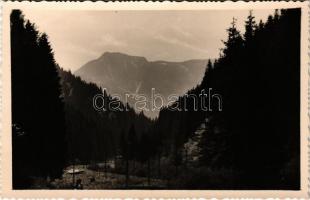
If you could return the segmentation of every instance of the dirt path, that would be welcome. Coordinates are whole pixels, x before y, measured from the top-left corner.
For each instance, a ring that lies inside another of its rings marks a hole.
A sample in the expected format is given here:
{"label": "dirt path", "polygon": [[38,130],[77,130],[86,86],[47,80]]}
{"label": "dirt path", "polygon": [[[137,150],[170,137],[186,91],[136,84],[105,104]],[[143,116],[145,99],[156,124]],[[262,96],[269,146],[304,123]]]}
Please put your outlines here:
{"label": "dirt path", "polygon": [[[125,175],[121,174],[111,173],[109,172],[105,174],[104,172],[95,171],[82,167],[78,168],[83,169],[83,173],[75,174],[75,181],[81,178],[83,189],[122,189],[126,188],[125,181]],[[165,180],[155,179],[151,179],[150,187],[147,182],[147,177],[130,176],[128,189],[136,189],[151,188],[158,189],[163,188],[166,184]],[[58,189],[72,188],[73,179],[73,175],[69,173],[64,173],[63,178],[55,180],[52,184],[52,186]]]}

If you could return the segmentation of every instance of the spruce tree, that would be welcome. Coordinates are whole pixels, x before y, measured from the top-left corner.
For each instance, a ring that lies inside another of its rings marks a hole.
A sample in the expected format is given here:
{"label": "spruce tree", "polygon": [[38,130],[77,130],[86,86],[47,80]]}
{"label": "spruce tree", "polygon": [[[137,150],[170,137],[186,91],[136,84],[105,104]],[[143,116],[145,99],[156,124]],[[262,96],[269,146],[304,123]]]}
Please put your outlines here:
{"label": "spruce tree", "polygon": [[[29,180],[25,182],[31,183],[32,177],[49,177],[53,179],[61,176],[65,161],[64,158],[66,148],[65,139],[65,126],[63,102],[61,97],[61,92],[57,68],[49,42],[46,34],[41,34],[36,30],[35,25],[24,19],[21,11],[17,10],[13,10],[11,14],[11,45],[12,91],[12,123],[17,125],[26,132],[23,140],[24,144],[15,141],[21,141],[13,128],[13,188],[19,188],[30,187],[19,180]],[[22,156],[22,162],[19,160]],[[26,147],[26,149],[19,149]]]}
{"label": "spruce tree", "polygon": [[255,21],[255,17],[253,15],[251,10],[248,16],[246,21],[245,22],[245,27],[244,40],[249,42],[250,41],[251,41],[254,35],[255,29],[256,31],[256,26],[257,26]]}

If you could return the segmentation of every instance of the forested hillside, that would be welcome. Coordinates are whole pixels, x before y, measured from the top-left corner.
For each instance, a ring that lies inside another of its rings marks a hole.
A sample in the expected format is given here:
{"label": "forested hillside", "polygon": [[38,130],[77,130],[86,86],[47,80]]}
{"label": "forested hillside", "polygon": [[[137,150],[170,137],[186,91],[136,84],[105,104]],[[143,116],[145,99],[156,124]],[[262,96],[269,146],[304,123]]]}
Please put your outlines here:
{"label": "forested hillside", "polygon": [[110,112],[107,106],[106,112],[97,112],[93,106],[93,97],[97,94],[103,94],[108,105],[114,99],[94,84],[86,82],[59,67],[54,59],[53,52],[48,41],[47,35],[38,31],[33,23],[25,20],[20,10],[14,10],[11,15],[12,77],[12,125],[13,165],[13,186],[17,189],[31,187],[38,177],[45,179],[47,178],[53,179],[62,177],[64,168],[73,163],[80,163],[103,162],[118,156],[124,148],[121,138],[128,140],[129,129],[132,140],[137,141],[141,139],[143,134],[148,132],[153,122],[142,113],[136,113],[131,107],[120,102],[121,108],[128,108],[124,111],[116,112]]}
{"label": "forested hillside", "polygon": [[[92,161],[103,161],[107,159],[111,159],[120,154],[121,144],[121,136],[122,138],[124,133],[126,137],[131,127],[134,129],[136,140],[142,137],[142,134],[148,132],[152,128],[153,121],[144,116],[143,112],[137,113],[128,105],[124,105],[121,101],[120,103],[122,111],[109,110],[108,106],[109,102],[115,102],[117,99],[114,99],[99,87],[92,83],[87,83],[71,73],[63,70],[59,69],[65,106],[66,120],[68,142],[68,148],[67,157],[68,161],[78,160],[83,163],[89,163]],[[105,98],[105,111],[99,112],[93,108],[93,101],[94,95],[103,94]]]}
{"label": "forested hillside", "polygon": [[13,174],[13,186],[18,189],[29,187],[32,181],[32,177],[47,177],[56,178],[61,177],[63,168],[65,164],[64,152],[66,151],[65,128],[65,117],[63,99],[60,97],[61,91],[57,69],[52,50],[46,34],[39,33],[31,22],[24,19],[20,10],[14,10],[11,14],[11,63],[12,93],[12,142]]}
{"label": "forested hillside", "polygon": [[[190,90],[188,94],[200,94],[201,90],[211,88],[222,96],[223,106],[222,111],[218,112],[218,101],[213,101],[212,111],[198,112],[193,111],[193,102],[187,101],[187,107],[191,110],[178,112],[167,109],[162,110],[155,125],[157,131],[166,137],[162,141],[171,141],[166,143],[174,145],[172,155],[178,158],[184,142],[193,134],[195,129],[202,123],[206,123],[206,129],[200,142],[201,151],[200,160],[200,167],[206,167],[215,173],[222,169],[230,172],[233,177],[228,175],[222,181],[228,183],[227,187],[238,188],[271,188],[275,189],[286,188],[299,189],[299,143],[300,139],[299,124],[300,80],[299,76],[300,70],[300,9],[289,9],[275,12],[274,16],[269,16],[267,22],[255,22],[254,16],[250,14],[245,24],[246,33],[242,34],[236,28],[235,18],[227,30],[228,36],[218,60],[213,64],[209,62],[203,81],[197,88]],[[190,181],[194,187],[210,187],[209,180],[198,182]],[[184,97],[180,97],[180,109],[185,108],[182,104]],[[211,187],[219,188],[215,185]]]}

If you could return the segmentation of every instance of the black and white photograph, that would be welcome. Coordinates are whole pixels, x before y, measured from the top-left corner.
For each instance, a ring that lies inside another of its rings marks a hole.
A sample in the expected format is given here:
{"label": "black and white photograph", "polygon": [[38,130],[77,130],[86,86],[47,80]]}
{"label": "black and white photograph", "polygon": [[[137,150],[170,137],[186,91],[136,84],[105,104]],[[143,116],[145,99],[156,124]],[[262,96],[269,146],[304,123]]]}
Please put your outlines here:
{"label": "black and white photograph", "polygon": [[92,9],[34,9],[30,7],[11,9],[9,15],[10,23],[9,32],[10,36],[11,124],[12,190],[272,190],[301,191],[301,21],[303,10],[299,7],[285,8],[247,9],[156,10]]}

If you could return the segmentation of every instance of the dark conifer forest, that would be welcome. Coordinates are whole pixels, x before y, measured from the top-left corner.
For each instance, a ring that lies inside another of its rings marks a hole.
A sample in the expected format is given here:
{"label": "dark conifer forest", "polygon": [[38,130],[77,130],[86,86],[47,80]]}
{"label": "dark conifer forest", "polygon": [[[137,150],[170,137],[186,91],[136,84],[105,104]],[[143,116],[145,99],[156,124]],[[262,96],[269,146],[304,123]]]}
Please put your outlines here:
{"label": "dark conifer forest", "polygon": [[61,176],[63,167],[65,163],[64,153],[67,145],[65,133],[66,128],[63,98],[61,98],[61,89],[60,82],[52,50],[48,41],[47,35],[39,33],[31,22],[24,20],[21,11],[16,10],[11,13],[11,56],[12,90],[12,143],[13,147],[12,151],[13,165],[13,183],[14,187],[19,188],[27,187],[30,183],[30,177],[40,176],[45,177],[49,176],[55,178]]}
{"label": "dark conifer forest", "polygon": [[[24,18],[21,10],[13,10],[11,14],[11,66],[12,88],[12,139],[13,189],[56,189],[81,188],[82,183],[85,189],[269,189],[300,190],[300,32],[301,10],[297,9],[276,10],[274,14],[269,16],[266,22],[256,21],[251,11],[245,23],[245,32],[241,33],[236,27],[236,20],[232,19],[231,26],[227,28],[227,37],[217,59],[208,62],[202,82],[194,88],[189,89],[186,95],[182,96],[173,104],[162,108],[157,119],[150,119],[141,112],[137,112],[125,102],[118,101],[94,83],[87,82],[58,65],[54,58],[54,54],[46,34],[39,31],[33,23]],[[211,89],[222,96],[222,105],[213,100],[207,112],[201,108],[201,102],[195,103],[193,99],[185,99],[187,95],[198,95]],[[118,111],[106,109],[100,113],[93,108],[93,97],[98,94],[102,94],[107,102],[113,101],[119,103],[125,109]],[[76,168],[81,171],[75,173]]]}

